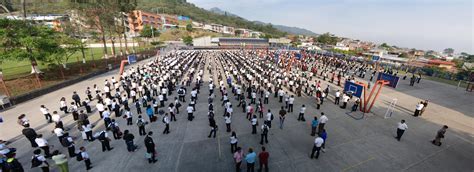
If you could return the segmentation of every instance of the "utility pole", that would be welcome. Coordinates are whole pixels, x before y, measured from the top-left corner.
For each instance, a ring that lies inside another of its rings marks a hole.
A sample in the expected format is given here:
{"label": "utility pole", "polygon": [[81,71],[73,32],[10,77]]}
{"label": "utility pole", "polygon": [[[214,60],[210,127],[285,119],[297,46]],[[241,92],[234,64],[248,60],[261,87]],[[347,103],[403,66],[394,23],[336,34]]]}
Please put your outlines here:
{"label": "utility pole", "polygon": [[23,13],[24,20],[26,20],[27,15],[26,12],[26,2],[25,1],[27,0],[21,0]]}

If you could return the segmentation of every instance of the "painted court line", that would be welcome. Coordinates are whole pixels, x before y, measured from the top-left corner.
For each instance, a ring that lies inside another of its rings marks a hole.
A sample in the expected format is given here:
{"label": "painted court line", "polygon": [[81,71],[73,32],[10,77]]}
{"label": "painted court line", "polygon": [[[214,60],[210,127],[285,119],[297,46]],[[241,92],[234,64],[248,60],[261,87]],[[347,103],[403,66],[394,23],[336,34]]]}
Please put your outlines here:
{"label": "painted court line", "polygon": [[345,168],[341,171],[343,172],[347,171],[361,165],[374,159],[375,159],[375,158],[371,156],[372,157],[370,157],[366,160],[360,162],[351,166]]}
{"label": "painted court line", "polygon": [[415,166],[422,163],[427,160],[433,157],[446,150],[452,146],[455,145],[454,143],[453,145],[449,145],[444,148],[433,153],[427,156],[423,159],[417,162],[411,164],[405,168],[400,171],[406,171]]}

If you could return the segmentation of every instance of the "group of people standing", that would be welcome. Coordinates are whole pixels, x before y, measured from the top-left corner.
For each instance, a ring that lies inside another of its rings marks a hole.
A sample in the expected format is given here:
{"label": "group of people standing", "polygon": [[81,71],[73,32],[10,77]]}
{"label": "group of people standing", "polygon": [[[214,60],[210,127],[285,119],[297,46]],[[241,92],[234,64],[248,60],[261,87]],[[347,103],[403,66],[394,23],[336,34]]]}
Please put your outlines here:
{"label": "group of people standing", "polygon": [[[85,148],[90,142],[99,141],[103,152],[112,151],[111,142],[123,139],[128,152],[135,152],[139,146],[135,144],[134,125],[138,131],[138,135],[143,139],[146,150],[145,156],[150,164],[157,162],[157,151],[151,124],[163,123],[164,128],[162,134],[167,135],[173,132],[171,124],[181,119],[179,116],[181,107],[185,106],[186,119],[191,123],[199,114],[195,111],[205,107],[195,105],[207,99],[207,115],[210,129],[208,138],[215,138],[218,132],[218,123],[225,123],[226,131],[230,138],[230,147],[237,172],[241,171],[243,161],[249,171],[253,171],[257,162],[260,170],[268,171],[270,153],[264,145],[269,143],[269,134],[272,129],[272,120],[279,118],[278,128],[283,131],[286,118],[296,111],[298,122],[306,122],[306,107],[314,105],[318,111],[331,93],[329,84],[324,88],[321,81],[336,82],[339,87],[342,81],[354,83],[355,75],[350,73],[351,70],[359,72],[359,77],[365,77],[366,72],[370,72],[370,67],[330,57],[317,57],[305,59],[299,64],[294,64],[295,70],[288,71],[285,63],[276,63],[269,57],[261,59],[254,51],[175,51],[127,70],[118,79],[112,78],[104,80],[103,84],[95,84],[82,90],[84,94],[74,91],[69,99],[61,96],[57,110],[51,110],[43,104],[39,108],[39,112],[44,115],[46,122],[54,125],[54,134],[63,148],[69,155],[61,154],[61,149],[52,145],[44,137],[31,127],[26,114],[18,116],[18,124],[25,128],[21,132],[31,144],[33,156],[31,162],[33,168],[39,168],[43,171],[49,171],[51,167],[48,160],[52,159],[60,168],[62,172],[68,171],[68,157],[84,162],[87,170],[92,169],[92,160]],[[324,112],[311,112],[309,137],[314,138],[310,158],[319,158],[320,152],[324,152],[328,137],[327,127],[328,117]],[[247,153],[240,147],[237,132],[233,125],[248,125],[251,134],[257,134],[260,129],[260,151],[258,155],[253,148],[249,146]],[[15,149],[5,153],[6,161],[2,161],[2,171],[22,171],[22,164],[15,159]],[[352,99],[352,95],[336,90],[334,94],[334,103],[344,110]],[[408,127],[403,119],[398,125],[396,138],[400,140],[404,132]],[[429,101],[425,101],[416,106],[415,116],[422,115]],[[306,102],[297,107],[295,99],[309,95],[314,102]],[[441,145],[440,139],[444,137],[447,126],[439,131],[433,144]],[[233,123],[235,116],[247,117],[248,123]],[[73,124],[68,127],[62,119],[72,115]],[[361,99],[354,97],[352,111],[356,111]],[[222,107],[222,121],[218,119],[217,105]],[[208,84],[208,92],[203,91],[204,84]],[[298,69],[304,67],[308,69],[308,64],[311,72]],[[221,102],[214,104],[218,94]],[[100,119],[93,122],[92,117]],[[83,138],[82,143],[77,138]],[[98,127],[101,123],[105,127]],[[123,121],[124,125],[119,125]]]}

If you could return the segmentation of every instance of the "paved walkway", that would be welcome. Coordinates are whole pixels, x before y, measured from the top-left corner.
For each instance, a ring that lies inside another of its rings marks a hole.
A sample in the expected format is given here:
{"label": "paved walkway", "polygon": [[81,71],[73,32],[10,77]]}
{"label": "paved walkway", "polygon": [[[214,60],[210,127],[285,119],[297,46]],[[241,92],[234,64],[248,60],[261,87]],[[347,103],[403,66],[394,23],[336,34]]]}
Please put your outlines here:
{"label": "paved walkway", "polygon": [[[473,121],[474,95],[443,84],[425,80],[414,87],[409,87],[407,80],[401,82],[396,90],[385,87],[383,94],[373,108],[374,113],[368,114],[361,120],[355,120],[347,115],[348,109],[341,109],[329,101],[325,101],[320,110],[316,110],[313,100],[305,97],[297,98],[295,102],[295,112],[288,115],[283,130],[274,127],[270,130],[269,143],[266,147],[270,154],[270,171],[428,171],[474,171]],[[136,153],[128,153],[123,140],[112,140],[111,145],[116,148],[110,152],[102,152],[98,141],[90,143],[76,139],[76,147],[85,146],[88,150],[94,166],[93,171],[233,171],[233,161],[229,141],[230,134],[225,132],[225,125],[222,115],[223,109],[220,104],[218,95],[215,102],[216,120],[220,129],[216,139],[206,137],[210,130],[207,117],[207,84],[204,84],[198,101],[195,121],[188,122],[184,113],[178,115],[178,122],[171,122],[171,132],[168,136],[161,134],[164,128],[163,124],[159,122],[148,125],[147,129],[155,132],[154,138],[158,153],[158,163],[149,165],[144,156],[143,137],[138,136],[137,126],[126,126],[124,119],[117,119],[122,129],[129,129],[136,137],[135,141],[140,147]],[[54,126],[45,124],[44,118],[38,109],[42,103],[54,111],[59,105],[59,98],[63,96],[69,100],[73,91],[78,91],[83,99],[85,88],[97,83],[101,88],[104,80],[118,74],[115,70],[29,101],[1,113],[5,121],[0,126],[0,139],[13,141],[10,146],[18,148],[18,157],[28,171],[32,150],[27,140],[21,134],[21,128],[16,123],[16,117],[22,113],[27,114],[33,127],[48,138],[49,142],[66,154],[66,149],[61,147],[56,137],[51,132]],[[322,153],[318,160],[308,158],[315,138],[310,136],[310,120],[313,115],[319,115],[322,110],[330,117],[326,128],[328,132],[327,149],[326,153]],[[234,107],[234,115],[231,126],[238,136],[240,146],[247,150],[250,146],[259,153],[260,149],[259,140],[261,135],[252,135],[250,122],[245,117],[240,108]],[[410,116],[416,103],[422,99],[430,99],[431,102],[423,117],[417,118]],[[436,132],[444,123],[450,126],[441,147],[434,146],[429,141],[434,137]],[[393,97],[398,99],[398,105],[392,118],[383,119],[387,101]],[[405,118],[409,128],[399,143],[395,138],[396,123]],[[83,162],[78,162],[74,159],[69,159],[70,171],[86,171]],[[297,113],[302,104],[307,105],[306,122],[297,122]],[[271,96],[269,107],[275,115],[281,105]],[[72,117],[69,115],[63,118],[66,126],[73,124]],[[97,112],[89,118],[93,121],[99,121]],[[101,120],[94,130],[104,129]],[[80,134],[73,129],[72,135],[80,138]],[[272,126],[277,126],[278,121],[276,117]],[[231,98],[233,106],[238,103]],[[206,70],[204,79],[209,75]],[[323,82],[322,89],[327,84]]]}

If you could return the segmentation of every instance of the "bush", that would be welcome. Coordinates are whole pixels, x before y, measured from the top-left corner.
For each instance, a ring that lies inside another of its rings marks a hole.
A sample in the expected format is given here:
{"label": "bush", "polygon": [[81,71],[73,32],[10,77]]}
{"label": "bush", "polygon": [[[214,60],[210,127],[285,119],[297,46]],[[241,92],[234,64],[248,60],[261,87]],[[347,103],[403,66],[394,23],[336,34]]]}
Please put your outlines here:
{"label": "bush", "polygon": [[161,41],[154,41],[149,43],[152,44],[150,45],[157,46],[163,44],[163,42]]}

